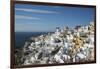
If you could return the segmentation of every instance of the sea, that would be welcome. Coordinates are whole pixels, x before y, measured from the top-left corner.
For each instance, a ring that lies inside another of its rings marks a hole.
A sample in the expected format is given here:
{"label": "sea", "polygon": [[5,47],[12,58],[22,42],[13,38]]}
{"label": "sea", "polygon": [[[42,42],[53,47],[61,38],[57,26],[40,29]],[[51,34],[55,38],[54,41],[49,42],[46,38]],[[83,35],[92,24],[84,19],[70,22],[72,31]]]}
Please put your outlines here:
{"label": "sea", "polygon": [[31,37],[35,37],[39,36],[43,34],[48,34],[50,32],[15,32],[15,48],[20,48],[24,46],[25,42],[31,38]]}

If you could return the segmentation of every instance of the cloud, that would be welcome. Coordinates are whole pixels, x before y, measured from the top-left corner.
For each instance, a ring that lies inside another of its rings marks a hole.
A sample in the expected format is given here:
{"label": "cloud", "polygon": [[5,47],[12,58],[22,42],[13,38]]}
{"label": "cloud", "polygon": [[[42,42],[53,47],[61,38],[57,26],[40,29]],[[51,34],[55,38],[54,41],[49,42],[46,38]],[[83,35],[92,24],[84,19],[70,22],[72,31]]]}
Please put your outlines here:
{"label": "cloud", "polygon": [[28,16],[20,15],[15,15],[15,18],[18,19],[29,19],[40,20],[40,18]]}
{"label": "cloud", "polygon": [[35,9],[31,9],[19,8],[15,8],[15,10],[28,12],[39,13],[52,14],[59,14],[60,12],[55,11],[43,10]]}

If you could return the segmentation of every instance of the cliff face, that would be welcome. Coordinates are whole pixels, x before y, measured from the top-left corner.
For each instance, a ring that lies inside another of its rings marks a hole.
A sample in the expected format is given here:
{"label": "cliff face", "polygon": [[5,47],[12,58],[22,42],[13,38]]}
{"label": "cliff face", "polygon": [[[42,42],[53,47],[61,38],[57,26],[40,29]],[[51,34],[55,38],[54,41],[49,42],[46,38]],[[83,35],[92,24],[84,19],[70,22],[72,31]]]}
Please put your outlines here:
{"label": "cliff face", "polygon": [[51,34],[52,33],[48,33],[48,35],[43,35],[36,37],[31,37],[30,41],[26,42],[25,43],[25,44],[22,50],[20,60],[19,58],[21,65],[36,64],[47,64],[64,63],[81,62],[90,61],[94,60],[94,54],[93,56],[94,52],[94,23],[92,23],[86,26],[82,26],[76,29],[72,30],[71,31],[68,27],[63,29],[57,28],[56,32]]}

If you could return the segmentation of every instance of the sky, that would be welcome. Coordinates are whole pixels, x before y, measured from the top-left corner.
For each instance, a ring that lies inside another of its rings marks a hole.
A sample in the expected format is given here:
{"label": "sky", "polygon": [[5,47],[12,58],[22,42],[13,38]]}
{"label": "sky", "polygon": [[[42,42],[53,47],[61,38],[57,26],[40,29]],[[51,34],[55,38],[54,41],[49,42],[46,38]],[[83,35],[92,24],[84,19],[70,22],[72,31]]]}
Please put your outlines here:
{"label": "sky", "polygon": [[15,4],[15,32],[50,32],[55,31],[56,27],[58,27],[62,28],[66,26],[70,27],[68,28],[73,28],[78,25],[87,25],[92,21],[94,20],[94,8],[90,8],[76,7],[55,6],[38,5],[23,4]]}

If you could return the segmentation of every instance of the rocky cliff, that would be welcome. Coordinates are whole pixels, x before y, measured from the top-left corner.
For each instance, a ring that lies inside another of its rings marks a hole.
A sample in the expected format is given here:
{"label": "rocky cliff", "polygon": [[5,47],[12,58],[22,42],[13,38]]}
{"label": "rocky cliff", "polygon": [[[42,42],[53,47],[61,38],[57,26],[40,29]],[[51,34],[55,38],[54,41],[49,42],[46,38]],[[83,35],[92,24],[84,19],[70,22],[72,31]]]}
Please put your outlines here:
{"label": "rocky cliff", "polygon": [[61,28],[57,27],[55,32],[53,33],[48,33],[48,35],[44,35],[44,34],[37,37],[32,37],[31,36],[30,41],[25,42],[25,44],[23,48],[19,51],[16,50],[17,53],[15,55],[15,59],[17,59],[16,62],[18,64],[24,65],[39,64],[50,64],[65,63],[82,62],[89,61],[93,61],[94,59],[94,24],[92,21],[89,25],[83,26],[77,26],[75,29],[71,30],[67,27],[63,28],[65,29],[59,29]]}

